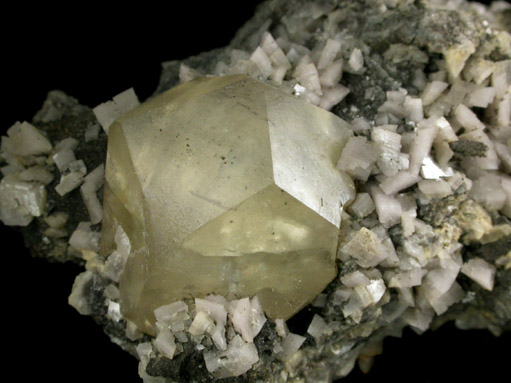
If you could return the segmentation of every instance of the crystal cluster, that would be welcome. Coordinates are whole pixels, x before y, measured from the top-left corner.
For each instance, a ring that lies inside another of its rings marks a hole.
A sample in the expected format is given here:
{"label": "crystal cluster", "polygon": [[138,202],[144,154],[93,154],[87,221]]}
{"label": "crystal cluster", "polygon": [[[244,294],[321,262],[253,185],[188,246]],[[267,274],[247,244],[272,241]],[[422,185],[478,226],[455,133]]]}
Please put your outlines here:
{"label": "crystal cluster", "polygon": [[355,195],[353,182],[348,175],[334,166],[346,142],[352,134],[348,124],[339,118],[314,106],[244,76],[226,76],[192,81],[164,93],[129,113],[110,126],[105,188],[102,251],[108,255],[118,225],[122,226],[132,243],[133,253],[120,280],[123,314],[148,333],[154,333],[154,309],[184,298],[203,297],[210,293],[243,297],[257,295],[267,315],[273,318],[287,319],[315,298],[336,275],[335,260],[342,209]]}

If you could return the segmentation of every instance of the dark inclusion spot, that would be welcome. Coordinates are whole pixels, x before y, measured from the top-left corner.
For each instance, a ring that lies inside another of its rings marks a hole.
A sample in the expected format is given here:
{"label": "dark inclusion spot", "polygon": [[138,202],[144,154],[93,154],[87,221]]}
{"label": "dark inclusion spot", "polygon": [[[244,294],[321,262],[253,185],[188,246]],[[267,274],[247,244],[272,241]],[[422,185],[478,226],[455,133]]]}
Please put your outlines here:
{"label": "dark inclusion spot", "polygon": [[450,142],[449,145],[452,151],[462,156],[469,157],[486,157],[486,155],[488,148],[486,145],[480,142],[467,140],[457,140],[459,141]]}

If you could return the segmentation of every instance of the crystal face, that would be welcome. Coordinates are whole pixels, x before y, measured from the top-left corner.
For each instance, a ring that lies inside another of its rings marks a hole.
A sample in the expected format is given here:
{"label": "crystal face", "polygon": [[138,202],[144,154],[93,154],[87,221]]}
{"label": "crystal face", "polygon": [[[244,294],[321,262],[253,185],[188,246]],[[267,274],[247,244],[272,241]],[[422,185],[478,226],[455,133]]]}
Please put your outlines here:
{"label": "crystal face", "polygon": [[241,297],[257,295],[267,315],[272,318],[288,318],[314,299],[336,275],[335,261],[342,207],[356,195],[351,177],[336,169],[335,165],[347,140],[352,134],[348,124],[334,115],[245,76],[227,76],[201,79],[183,84],[148,101],[118,120],[110,126],[106,171],[102,252],[106,255],[115,248],[114,237],[119,224],[131,240],[131,253],[120,280],[123,315],[149,334],[154,333],[154,309],[180,299],[204,296],[211,293]]}

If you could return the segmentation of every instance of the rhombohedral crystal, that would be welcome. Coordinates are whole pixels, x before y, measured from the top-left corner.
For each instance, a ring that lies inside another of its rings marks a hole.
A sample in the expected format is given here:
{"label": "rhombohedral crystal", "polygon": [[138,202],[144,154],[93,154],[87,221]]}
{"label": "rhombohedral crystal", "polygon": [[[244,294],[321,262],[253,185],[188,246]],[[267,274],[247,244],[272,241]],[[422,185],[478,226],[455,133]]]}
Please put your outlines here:
{"label": "rhombohedral crystal", "polygon": [[287,319],[315,298],[336,275],[335,261],[342,207],[356,195],[351,177],[336,168],[336,162],[352,132],[346,122],[330,113],[245,76],[227,76],[196,80],[179,86],[143,104],[114,123],[109,130],[102,241],[102,251],[107,254],[114,249],[114,238],[118,225],[122,226],[132,244],[132,252],[120,281],[123,315],[134,322],[145,332],[154,334],[154,309],[185,298],[202,297],[212,293],[228,296],[258,296],[268,317]]}

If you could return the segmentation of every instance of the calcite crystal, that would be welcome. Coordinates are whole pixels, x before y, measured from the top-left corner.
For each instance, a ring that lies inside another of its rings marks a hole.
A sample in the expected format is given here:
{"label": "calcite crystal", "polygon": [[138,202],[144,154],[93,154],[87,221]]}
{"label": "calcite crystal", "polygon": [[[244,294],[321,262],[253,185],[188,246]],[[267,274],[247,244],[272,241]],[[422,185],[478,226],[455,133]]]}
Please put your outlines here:
{"label": "calcite crystal", "polygon": [[344,145],[352,134],[349,124],[330,113],[246,76],[239,75],[195,80],[163,93],[130,112],[110,126],[107,156],[102,249],[106,255],[114,249],[114,237],[119,224],[127,234],[133,248],[120,281],[124,317],[134,322],[145,332],[154,334],[154,309],[185,298],[202,297],[212,293],[227,296],[258,296],[268,317],[287,319],[315,298],[337,274],[335,262],[342,207],[355,197],[354,185],[350,177],[335,167]]}

